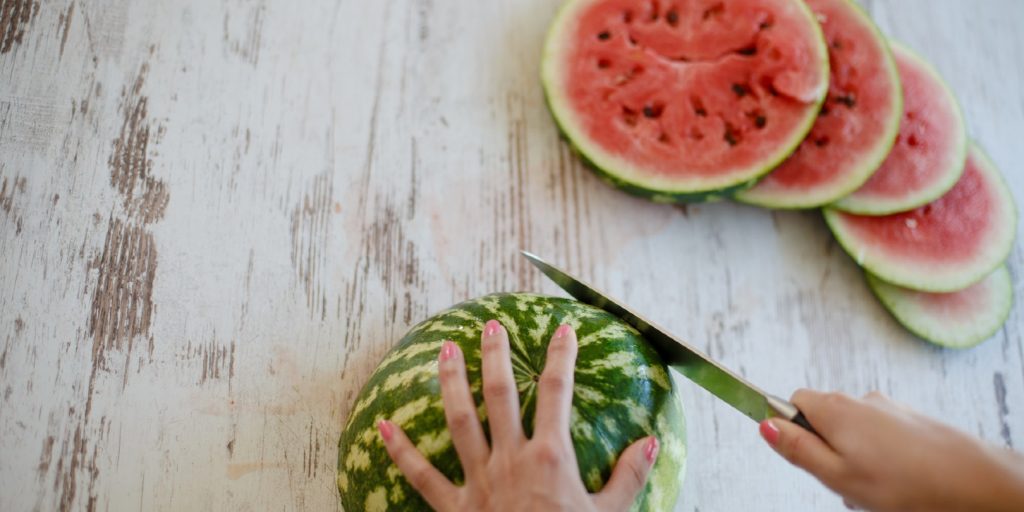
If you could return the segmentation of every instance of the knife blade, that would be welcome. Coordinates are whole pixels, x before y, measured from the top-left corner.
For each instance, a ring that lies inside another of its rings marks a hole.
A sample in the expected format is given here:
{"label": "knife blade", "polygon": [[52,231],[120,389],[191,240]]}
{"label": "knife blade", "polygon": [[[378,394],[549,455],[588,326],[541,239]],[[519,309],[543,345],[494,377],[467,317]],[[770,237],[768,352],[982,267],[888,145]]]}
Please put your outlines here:
{"label": "knife blade", "polygon": [[794,405],[783,399],[765,392],[743,378],[719,364],[689,344],[671,335],[667,331],[605,295],[583,281],[556,267],[528,251],[519,251],[540,271],[570,295],[581,302],[597,307],[617,317],[634,328],[644,336],[667,363],[689,379],[752,419],[759,422],[770,417],[781,417],[794,422],[811,432],[816,433],[804,416]]}

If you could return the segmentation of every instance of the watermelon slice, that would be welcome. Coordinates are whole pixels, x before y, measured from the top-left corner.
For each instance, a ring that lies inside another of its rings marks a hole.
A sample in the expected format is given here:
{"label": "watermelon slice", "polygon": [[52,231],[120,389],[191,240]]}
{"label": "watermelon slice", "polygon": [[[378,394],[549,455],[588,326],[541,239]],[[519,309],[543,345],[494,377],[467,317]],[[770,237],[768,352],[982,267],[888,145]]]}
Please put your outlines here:
{"label": "watermelon slice", "polygon": [[933,67],[906,47],[893,42],[892,46],[904,93],[904,113],[896,143],[880,169],[859,189],[836,203],[834,207],[853,213],[868,215],[885,215],[914,209],[939,198],[954,186],[963,170],[967,143],[965,127],[957,101]]}
{"label": "watermelon slice", "polygon": [[747,187],[787,157],[798,145],[813,124],[828,88],[828,54],[820,27],[802,0],[698,0],[686,1],[575,0],[567,3],[554,20],[545,44],[541,76],[551,112],[567,138],[604,179],[632,193],[667,202],[705,200]]}
{"label": "watermelon slice", "polygon": [[961,178],[949,192],[937,200],[912,211],[885,216],[866,216],[851,214],[829,208],[824,209],[825,219],[844,249],[863,267],[885,281],[919,291],[946,292],[961,290],[980,280],[993,271],[1009,255],[1016,229],[1016,214],[1012,196],[995,166],[978,147],[972,145]]}
{"label": "watermelon slice", "polygon": [[903,98],[896,65],[885,39],[866,13],[850,0],[806,0],[819,20],[829,47],[830,65],[830,82],[828,98],[808,136],[788,160],[752,188],[738,193],[735,198],[747,203],[774,208],[812,208],[832,203],[859,188],[880,166],[891,149],[899,129]]}
{"label": "watermelon slice", "polygon": [[890,284],[870,274],[867,278],[870,288],[895,318],[909,330],[924,339],[939,345],[954,348],[966,348],[974,346],[991,337],[1006,321],[1012,305],[1012,286],[1009,272],[1005,266],[1000,266],[997,270],[981,281],[963,290],[950,293],[931,293],[912,290]]}

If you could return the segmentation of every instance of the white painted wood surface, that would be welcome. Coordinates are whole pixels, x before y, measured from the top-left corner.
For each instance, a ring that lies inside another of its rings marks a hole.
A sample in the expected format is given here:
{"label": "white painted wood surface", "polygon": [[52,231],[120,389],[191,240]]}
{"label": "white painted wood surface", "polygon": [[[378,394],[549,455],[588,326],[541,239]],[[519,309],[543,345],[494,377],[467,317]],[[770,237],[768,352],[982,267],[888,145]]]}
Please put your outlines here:
{"label": "white painted wood surface", "polygon": [[[727,203],[676,208],[639,201],[603,185],[569,155],[545,109],[538,79],[540,43],[557,3],[551,0],[462,1],[0,0],[0,487],[0,510],[329,510],[337,507],[334,473],[337,437],[350,405],[375,364],[411,324],[457,301],[492,291],[525,289],[557,293],[514,252],[525,247],[563,263],[686,337],[767,388],[783,395],[802,385],[859,394],[876,388],[996,443],[1024,447],[1024,308],[1017,304],[1006,327],[985,345],[962,353],[935,349],[900,329],[871,297],[855,265],[839,250],[816,213],[775,213]],[[971,133],[1001,166],[1020,202],[1024,196],[1024,38],[1024,1],[876,0],[865,5],[886,32],[933,60],[961,99]],[[681,382],[690,422],[690,469],[678,510],[844,510],[835,496],[773,455],[758,438],[755,425],[697,388]],[[1019,242],[1009,261],[1018,297],[1022,294],[1024,263]]]}

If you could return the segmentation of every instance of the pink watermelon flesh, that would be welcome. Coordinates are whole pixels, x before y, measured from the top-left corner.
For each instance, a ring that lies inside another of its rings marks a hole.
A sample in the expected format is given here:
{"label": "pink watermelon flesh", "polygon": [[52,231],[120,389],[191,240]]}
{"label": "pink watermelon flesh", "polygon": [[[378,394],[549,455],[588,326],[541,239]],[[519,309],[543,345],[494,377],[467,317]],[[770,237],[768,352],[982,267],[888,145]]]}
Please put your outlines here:
{"label": "pink watermelon flesh", "polygon": [[739,200],[768,207],[795,208],[811,208],[834,202],[861,186],[879,167],[889,151],[897,134],[902,107],[902,94],[895,64],[887,43],[868,16],[849,0],[807,0],[808,4],[820,22],[829,48],[830,66],[830,81],[828,97],[810,133],[793,155],[754,187],[736,195]]}
{"label": "pink watermelon flesh", "polygon": [[833,232],[850,255],[873,274],[888,282],[913,289],[936,292],[948,292],[963,289],[987,275],[1007,257],[1015,234],[1016,213],[1012,198],[997,170],[978,148],[972,146],[963,174],[953,188],[939,199],[912,211],[884,216],[868,216],[851,214],[832,209],[825,209],[826,219]]}
{"label": "pink watermelon flesh", "polygon": [[678,189],[707,190],[737,184],[763,174],[788,153],[806,131],[825,91],[827,78],[821,36],[804,7],[794,0],[660,1],[599,0],[586,2],[558,59],[565,68],[562,85],[573,115],[570,124],[578,124],[587,143],[576,145],[600,167],[603,159],[586,153],[593,145],[631,169],[606,171],[642,182],[647,178]]}
{"label": "pink watermelon flesh", "polygon": [[939,197],[954,185],[963,169],[966,150],[966,137],[964,124],[955,98],[929,64],[904,47],[894,44],[893,49],[904,93],[904,112],[895,146],[880,168],[862,187],[834,205],[846,211],[871,215],[881,215],[914,209]]}

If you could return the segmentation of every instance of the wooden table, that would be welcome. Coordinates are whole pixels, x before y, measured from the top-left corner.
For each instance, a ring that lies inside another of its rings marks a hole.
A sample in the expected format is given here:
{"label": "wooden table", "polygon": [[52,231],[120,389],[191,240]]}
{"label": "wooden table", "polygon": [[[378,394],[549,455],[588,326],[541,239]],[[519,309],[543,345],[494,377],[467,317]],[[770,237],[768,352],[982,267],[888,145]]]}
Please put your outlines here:
{"label": "wooden table", "polygon": [[[727,203],[672,208],[635,199],[603,185],[570,154],[546,112],[537,74],[542,37],[558,2],[550,0],[432,1],[105,0],[1,0],[0,14],[0,491],[0,510],[335,510],[336,440],[354,398],[375,365],[410,325],[455,302],[496,290],[558,291],[515,253],[529,247],[594,281],[769,389],[785,395],[801,385],[860,394],[876,388],[997,444],[1024,446],[1024,308],[1017,304],[1005,328],[980,348],[959,352],[936,349],[902,330],[870,295],[857,268],[832,239],[818,213],[773,212]],[[960,97],[971,133],[1000,165],[1019,201],[1024,201],[1024,78],[1023,1],[877,0],[865,4],[884,31],[930,57]],[[753,424],[697,387],[680,380],[690,427],[690,468],[678,510],[844,510],[838,499],[765,448]],[[1009,261],[1021,297],[1024,261],[1019,242]]]}

